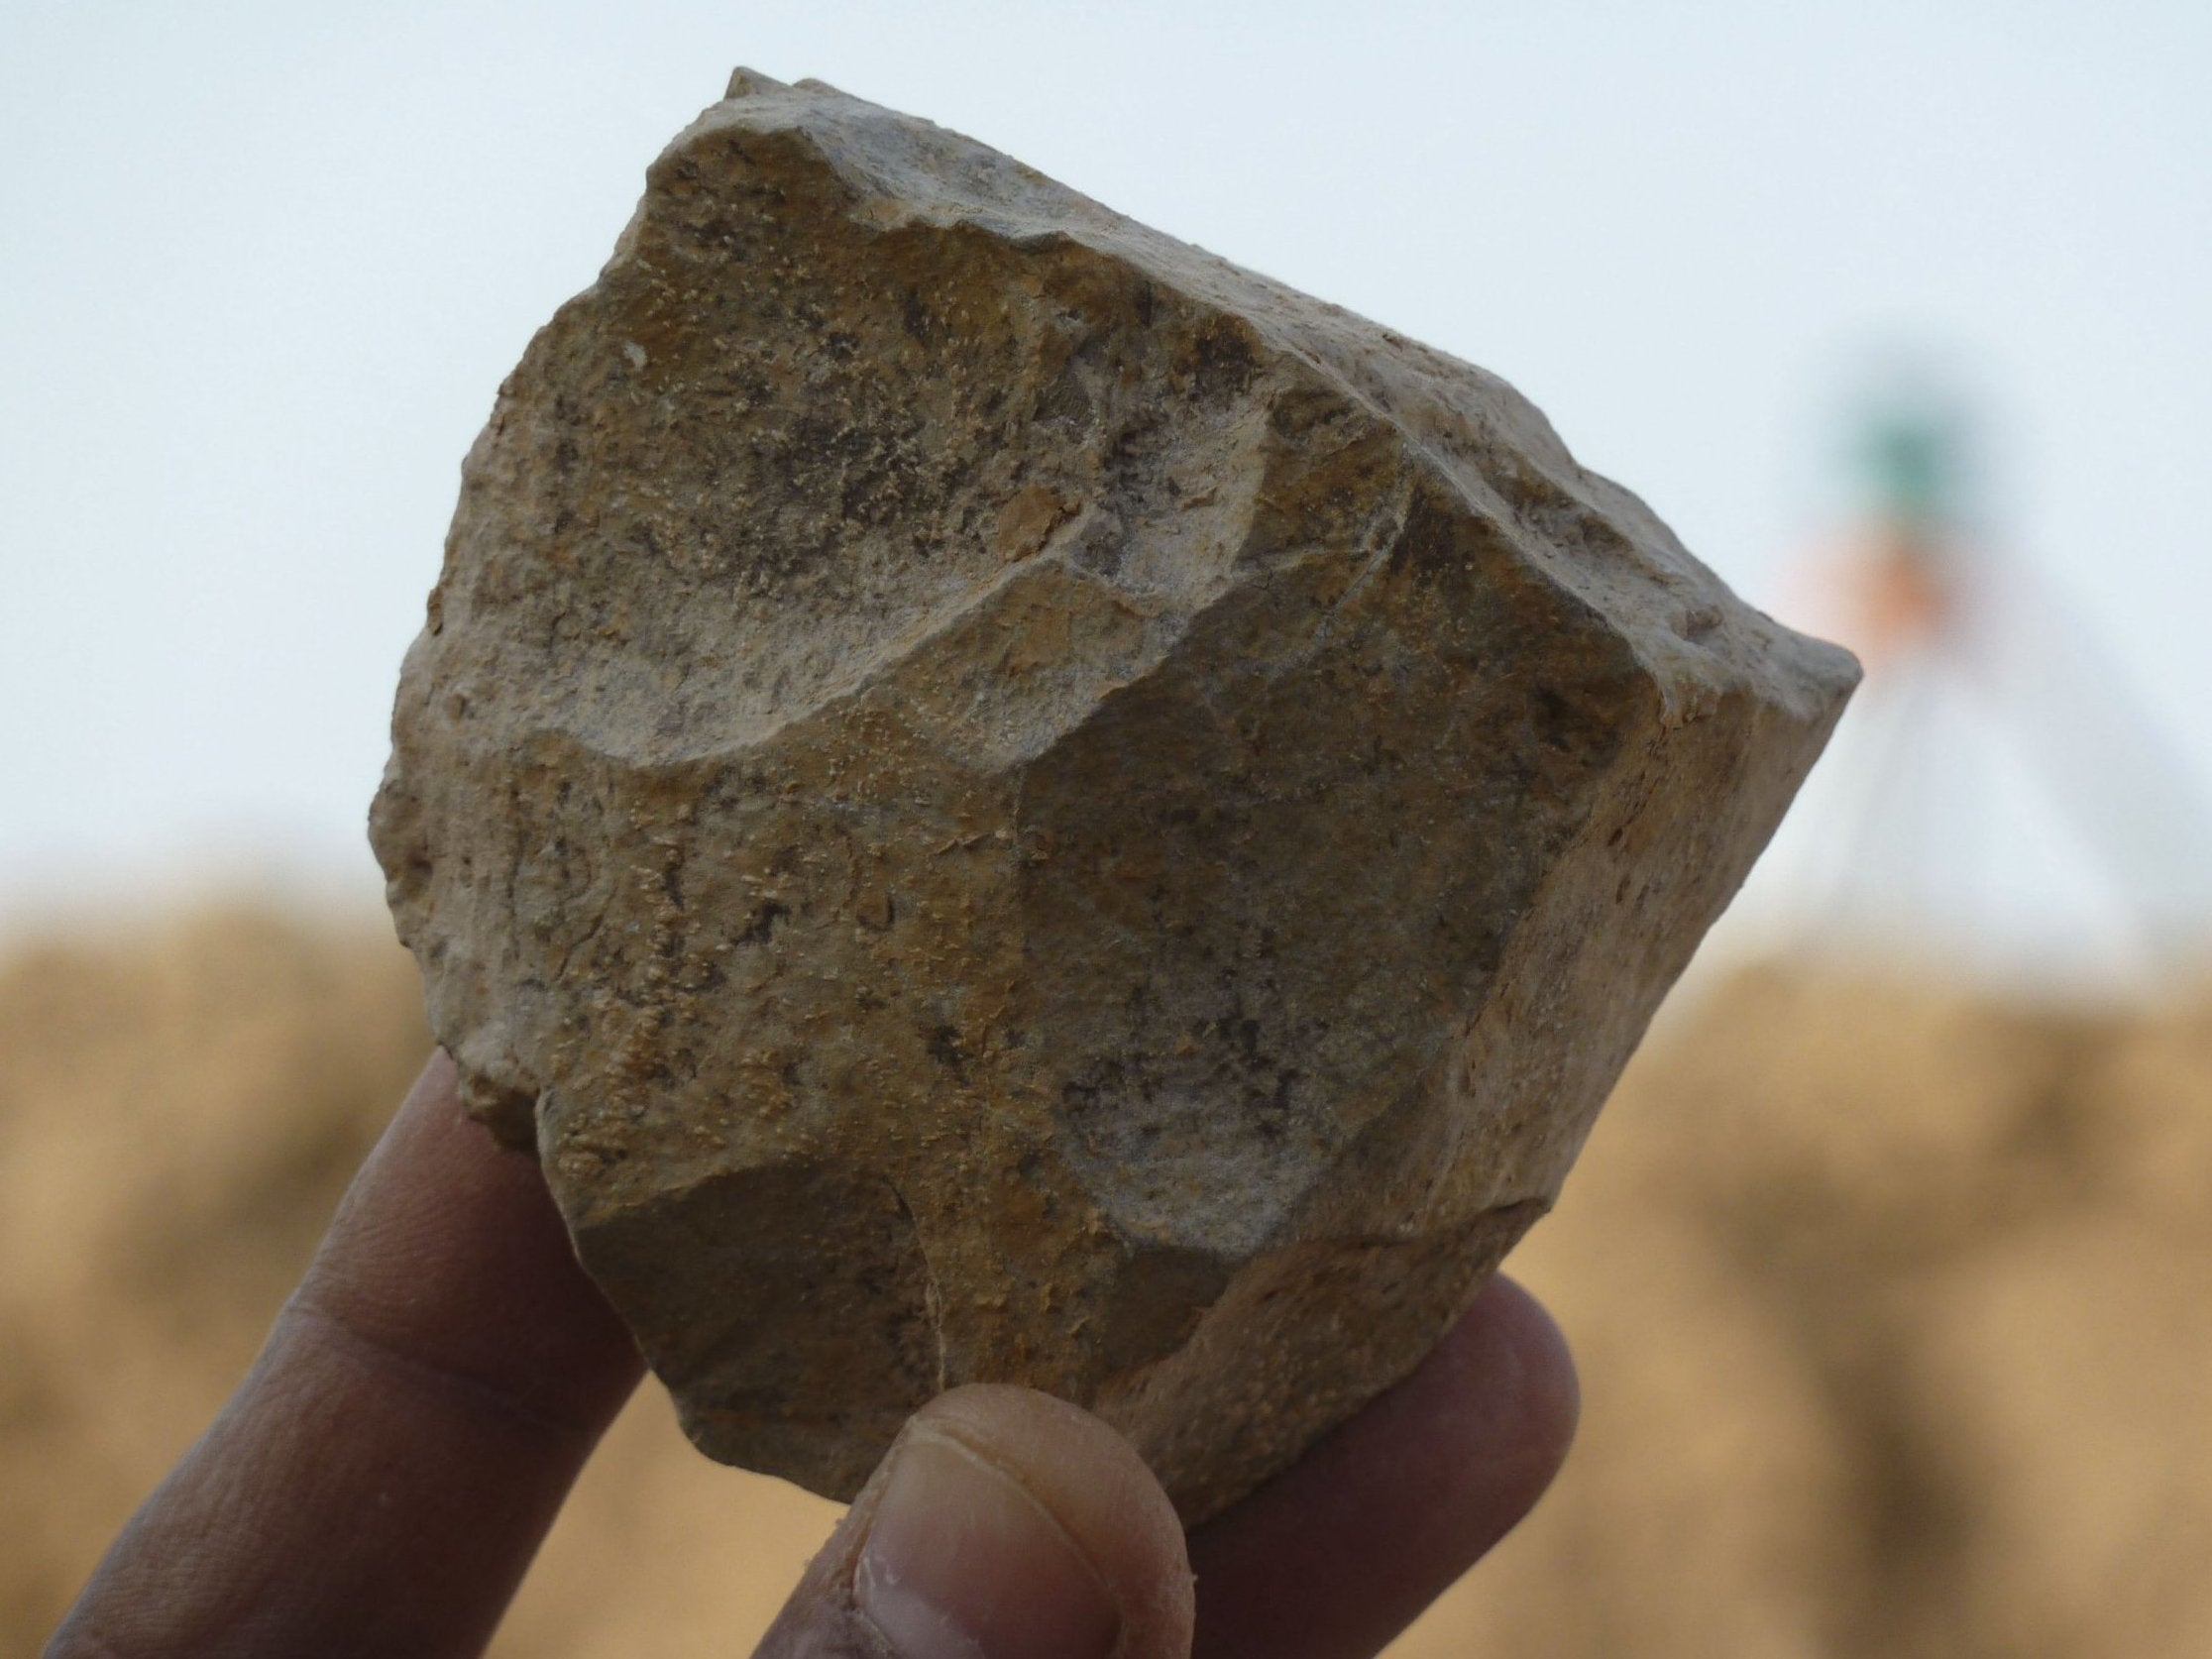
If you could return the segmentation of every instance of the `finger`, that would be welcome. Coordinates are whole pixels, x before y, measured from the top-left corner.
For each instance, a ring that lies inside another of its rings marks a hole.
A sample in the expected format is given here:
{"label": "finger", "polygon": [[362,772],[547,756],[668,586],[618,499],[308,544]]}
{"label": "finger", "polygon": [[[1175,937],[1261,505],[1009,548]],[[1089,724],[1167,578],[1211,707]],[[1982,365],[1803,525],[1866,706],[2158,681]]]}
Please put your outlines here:
{"label": "finger", "polygon": [[1088,1412],[1046,1395],[1007,1386],[977,1385],[940,1396],[913,1418],[761,1643],[760,1659],[1187,1659],[1193,1590],[1182,1533],[1166,1495],[1126,1441]]}
{"label": "finger", "polygon": [[1563,1338],[1537,1301],[1508,1280],[1496,1278],[1413,1376],[1318,1443],[1298,1465],[1198,1531],[1190,1542],[1198,1589],[1195,1652],[1203,1659],[1370,1659],[1508,1531],[1539,1498],[1565,1457],[1580,1405],[1574,1370]]}
{"label": "finger", "polygon": [[641,1371],[630,1340],[578,1267],[533,1160],[503,1153],[459,1111],[451,1062],[433,1058],[345,1198],[322,1248],[238,1393],[117,1540],[48,1651],[55,1656],[371,1654],[469,1655],[480,1651],[589,1451]]}

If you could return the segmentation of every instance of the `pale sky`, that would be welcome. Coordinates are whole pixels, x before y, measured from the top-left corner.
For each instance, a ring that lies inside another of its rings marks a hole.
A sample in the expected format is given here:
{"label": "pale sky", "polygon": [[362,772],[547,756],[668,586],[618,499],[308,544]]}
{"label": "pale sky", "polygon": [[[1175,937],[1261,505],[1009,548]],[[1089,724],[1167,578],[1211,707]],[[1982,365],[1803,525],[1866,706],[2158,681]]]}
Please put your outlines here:
{"label": "pale sky", "polygon": [[[0,11],[0,924],[172,880],[285,878],[372,902],[380,886],[362,834],[398,663],[436,570],[461,457],[531,331],[605,260],[654,154],[744,62],[786,80],[811,76],[973,134],[1132,215],[1501,373],[1542,405],[1583,461],[1634,488],[1748,598],[1791,617],[1790,567],[1836,527],[1841,414],[1872,361],[1930,362],[1980,410],[1989,551],[2033,575],[2165,733],[2179,769],[2212,779],[2211,542],[2199,497],[2212,443],[2212,6],[1975,4],[1132,5],[139,4],[11,0]],[[2067,834],[2016,824],[2003,787],[1969,786],[1951,806],[2010,914],[2059,910]]]}

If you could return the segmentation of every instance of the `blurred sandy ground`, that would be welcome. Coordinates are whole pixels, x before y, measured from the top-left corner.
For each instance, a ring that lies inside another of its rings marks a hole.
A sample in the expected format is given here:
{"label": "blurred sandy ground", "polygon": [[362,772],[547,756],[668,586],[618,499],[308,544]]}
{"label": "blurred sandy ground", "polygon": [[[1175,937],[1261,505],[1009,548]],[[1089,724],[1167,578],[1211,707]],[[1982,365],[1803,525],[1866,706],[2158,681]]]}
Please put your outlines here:
{"label": "blurred sandy ground", "polygon": [[[1565,1196],[1510,1264],[1562,1317],[1585,1370],[1585,1431],[1560,1485],[1528,1523],[1403,1640],[1401,1654],[1902,1659],[2204,1659],[2212,1634],[2212,992],[2128,1010],[2001,1005],[1906,973],[1844,975],[1798,966],[1709,983],[1634,1064]],[[0,1650],[33,1652],[111,1532],[227,1393],[424,1048],[411,966],[380,928],[349,932],[239,908],[136,935],[20,947],[0,967]],[[744,1652],[834,1516],[829,1504],[699,1459],[649,1386],[611,1434],[539,1562],[496,1651],[509,1659],[669,1659]]]}

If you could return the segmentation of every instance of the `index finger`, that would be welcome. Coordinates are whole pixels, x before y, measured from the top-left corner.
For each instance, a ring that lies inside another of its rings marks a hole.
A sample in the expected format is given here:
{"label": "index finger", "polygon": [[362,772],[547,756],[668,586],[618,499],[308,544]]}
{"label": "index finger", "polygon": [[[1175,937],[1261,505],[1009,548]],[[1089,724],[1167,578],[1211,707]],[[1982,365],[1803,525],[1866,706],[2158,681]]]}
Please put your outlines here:
{"label": "index finger", "polygon": [[306,1652],[455,1656],[480,1653],[589,1452],[636,1382],[642,1369],[627,1334],[578,1266],[534,1161],[503,1153],[459,1110],[452,1063],[435,1055],[343,1200],[328,1237],[239,1391],[120,1535],[49,1647],[49,1659],[219,1652],[245,1659]]}

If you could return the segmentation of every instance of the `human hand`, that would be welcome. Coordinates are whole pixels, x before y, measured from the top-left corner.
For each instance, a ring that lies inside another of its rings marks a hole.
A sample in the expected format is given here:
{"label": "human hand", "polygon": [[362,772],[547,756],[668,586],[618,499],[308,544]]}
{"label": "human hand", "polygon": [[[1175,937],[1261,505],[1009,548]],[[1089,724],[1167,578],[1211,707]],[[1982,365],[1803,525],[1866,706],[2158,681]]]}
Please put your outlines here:
{"label": "human hand", "polygon": [[[434,1057],[342,1203],[329,1235],[238,1393],[122,1532],[48,1648],[48,1659],[151,1659],[154,1655],[460,1657],[482,1652],[585,1459],[641,1375],[629,1337],[578,1267],[534,1163],[498,1150],[458,1108],[452,1064]],[[1187,1538],[1135,1451],[1094,1416],[1046,1395],[1001,1385],[958,1388],[920,1410],[813,1565],[760,1647],[760,1659],[854,1655],[890,1659],[1369,1659],[1528,1510],[1563,1460],[1577,1411],[1574,1372],[1556,1328],[1525,1292],[1496,1279],[1414,1376],[1318,1443],[1298,1465]]]}

